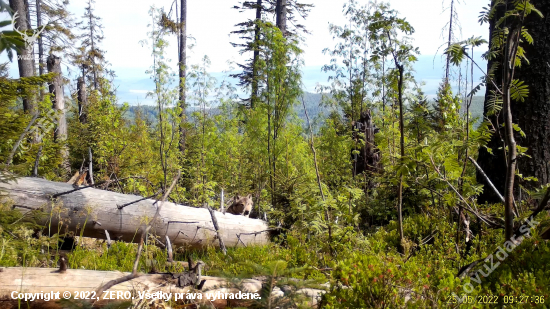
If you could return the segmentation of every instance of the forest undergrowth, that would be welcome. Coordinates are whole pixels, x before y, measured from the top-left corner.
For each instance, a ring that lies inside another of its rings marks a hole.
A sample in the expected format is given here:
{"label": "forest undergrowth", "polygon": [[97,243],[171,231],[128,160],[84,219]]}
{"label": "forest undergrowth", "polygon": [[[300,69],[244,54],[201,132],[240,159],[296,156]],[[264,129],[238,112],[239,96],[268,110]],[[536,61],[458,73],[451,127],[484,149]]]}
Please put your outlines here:
{"label": "forest undergrowth", "polygon": [[[291,302],[298,287],[308,286],[327,289],[318,306],[325,308],[505,308],[528,307],[547,308],[550,286],[550,246],[549,183],[523,172],[536,155],[536,144],[526,144],[534,123],[515,123],[519,107],[533,94],[517,72],[530,65],[528,52],[539,33],[524,26],[544,15],[528,0],[494,1],[480,13],[479,22],[490,26],[490,41],[475,36],[459,41],[454,34],[452,12],[445,55],[447,69],[434,99],[428,99],[412,68],[420,52],[411,38],[415,30],[409,22],[387,4],[372,1],[362,5],[355,0],[345,4],[343,12],[349,24],[329,26],[335,44],[323,51],[332,60],[321,69],[331,77],[317,89],[322,98],[315,118],[308,117],[302,81],[304,28],[292,22],[297,15],[306,16],[311,5],[290,1],[287,15],[281,15],[281,1],[244,2],[242,9],[255,9],[259,17],[237,25],[243,44],[234,45],[255,56],[239,66],[244,72],[217,80],[209,73],[211,62],[206,55],[188,66],[185,55],[183,17],[151,6],[149,30],[141,44],[151,51],[149,75],[156,86],[146,95],[155,102],[155,121],[136,106],[129,117],[129,104],[119,102],[111,73],[102,51],[89,42],[101,43],[99,19],[94,13],[93,0],[86,9],[87,26],[80,24],[80,37],[54,28],[81,45],[76,51],[52,50],[70,60],[82,73],[67,98],[60,89],[75,82],[60,78],[59,58],[48,56],[49,73],[10,79],[6,65],[0,66],[0,185],[13,182],[22,177],[39,177],[52,181],[67,182],[78,172],[74,187],[91,184],[102,190],[154,198],[162,197],[176,204],[220,210],[221,194],[250,196],[254,205],[249,217],[265,221],[272,233],[269,245],[227,247],[227,254],[215,246],[198,249],[175,247],[175,261],[203,260],[205,275],[232,278],[269,278],[263,288],[266,303],[254,304],[258,308],[300,308],[303,303]],[[49,225],[67,209],[53,199],[49,212],[15,210],[8,190],[0,190],[0,267],[57,267],[60,256],[67,256],[68,268],[148,273],[182,272],[180,264],[169,264],[161,237],[150,232],[141,251],[137,244],[83,238],[83,226],[71,231],[62,219],[58,228]],[[10,31],[0,38],[0,52],[23,54],[24,49]],[[483,119],[473,119],[470,108],[474,97],[486,89]],[[178,35],[178,75],[172,70],[170,36]],[[501,165],[491,171],[477,161],[485,155]],[[70,236],[78,239],[70,251],[60,250],[60,244]],[[272,304],[270,294],[278,286],[285,296]],[[479,52],[488,63],[486,72],[474,59]],[[82,209],[88,221],[93,211],[91,204]],[[137,269],[133,266],[137,251],[141,253]],[[481,70],[483,78],[477,81],[473,70]],[[480,200],[486,194],[494,195],[494,200]],[[230,77],[238,78],[238,86],[229,81]],[[236,88],[245,89],[245,98]]]}

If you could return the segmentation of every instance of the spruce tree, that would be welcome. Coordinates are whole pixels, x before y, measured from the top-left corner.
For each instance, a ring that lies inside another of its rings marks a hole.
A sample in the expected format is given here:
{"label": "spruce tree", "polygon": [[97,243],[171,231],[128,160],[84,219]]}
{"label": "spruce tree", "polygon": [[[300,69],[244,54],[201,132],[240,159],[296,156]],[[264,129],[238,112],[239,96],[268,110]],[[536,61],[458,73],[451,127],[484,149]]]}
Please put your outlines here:
{"label": "spruce tree", "polygon": [[74,44],[75,36],[73,32],[75,25],[73,16],[68,10],[69,1],[53,0],[36,0],[34,10],[34,14],[36,17],[36,28],[40,29],[44,26],[44,30],[38,38],[37,42],[38,52],[38,67],[40,76],[45,73],[46,63],[46,55],[52,54],[56,54],[64,58],[70,48]]}
{"label": "spruce tree", "polygon": [[[261,23],[267,20],[270,15],[274,14],[277,25],[285,37],[289,35],[294,36],[307,32],[304,26],[298,23],[297,19],[297,15],[301,16],[304,20],[307,17],[312,6],[314,5],[301,3],[294,0],[290,1],[286,0],[282,4],[274,0],[258,0],[254,1],[244,1],[239,5],[233,7],[241,12],[246,12],[252,10],[255,12],[255,18],[234,25],[240,29],[230,32],[233,34],[237,34],[243,43],[232,43],[233,46],[240,48],[240,54],[252,52],[253,57],[245,62],[237,65],[244,71],[231,76],[239,79],[239,86],[244,87],[250,87],[250,97],[244,100],[244,105],[254,108],[257,104],[261,86],[258,80],[258,62],[261,60],[260,53],[263,44],[262,37]],[[286,25],[287,23],[295,26],[290,29]]]}
{"label": "spruce tree", "polygon": [[80,46],[76,54],[73,55],[73,61],[82,71],[83,76],[90,80],[94,90],[98,90],[100,83],[99,79],[100,79],[105,71],[106,62],[105,57],[105,51],[101,50],[99,47],[104,38],[103,33],[103,27],[101,24],[101,18],[94,13],[95,0],[88,0],[84,15],[82,17],[83,20],[77,24],[82,33],[79,37],[81,41]]}

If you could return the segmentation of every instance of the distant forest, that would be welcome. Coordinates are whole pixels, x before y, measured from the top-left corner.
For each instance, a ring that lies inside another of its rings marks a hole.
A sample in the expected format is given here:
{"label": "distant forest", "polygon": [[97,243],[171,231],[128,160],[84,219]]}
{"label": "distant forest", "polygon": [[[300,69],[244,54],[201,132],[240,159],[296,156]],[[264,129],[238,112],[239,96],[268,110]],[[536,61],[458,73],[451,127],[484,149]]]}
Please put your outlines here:
{"label": "distant forest", "polygon": [[[299,98],[300,103],[304,101],[310,121],[321,122],[328,116],[330,109],[322,106],[322,94],[305,92],[301,98]],[[137,110],[139,110],[144,119],[152,123],[156,123],[158,116],[158,109],[156,106],[148,105],[130,105],[124,114],[124,118],[128,120],[134,120]],[[475,128],[483,121],[483,109],[484,97],[480,96],[474,96],[470,108],[470,115],[472,120],[475,120]],[[296,114],[302,121],[306,122],[306,118],[302,105],[295,107]],[[193,112],[200,110],[197,108],[190,107],[185,111],[189,117]],[[215,115],[219,113],[218,108],[214,107],[209,110],[209,115]],[[464,115],[466,101],[463,101],[461,111]],[[435,100],[431,100],[432,104],[436,104]]]}

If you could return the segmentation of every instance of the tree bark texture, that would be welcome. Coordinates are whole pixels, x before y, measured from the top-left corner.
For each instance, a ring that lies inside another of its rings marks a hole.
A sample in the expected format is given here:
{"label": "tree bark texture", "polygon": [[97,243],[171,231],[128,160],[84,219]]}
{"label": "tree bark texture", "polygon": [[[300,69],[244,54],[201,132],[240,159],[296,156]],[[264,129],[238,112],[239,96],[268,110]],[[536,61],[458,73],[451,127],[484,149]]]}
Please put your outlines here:
{"label": "tree bark texture", "polygon": [[[20,77],[31,77],[35,75],[33,48],[33,44],[26,44],[24,48],[22,48],[17,52],[19,73]],[[15,27],[21,32],[25,32],[31,28],[30,22],[26,18],[28,14],[28,8],[25,4],[25,0],[10,0],[9,2],[11,10],[18,13],[18,17],[15,21]],[[25,112],[34,113],[36,109],[36,102],[32,94],[29,97],[23,98],[23,107]]]}
{"label": "tree bark texture", "polygon": [[65,141],[67,137],[67,129],[65,105],[63,85],[63,78],[61,68],[61,59],[53,55],[50,55],[47,60],[47,65],[49,73],[56,73],[56,75],[52,81],[49,85],[49,90],[52,96],[52,106],[55,111],[57,115],[57,124],[56,129],[54,133],[55,141],[60,142]]}
{"label": "tree bark texture", "polygon": [[[28,293],[38,293],[61,292],[68,291],[74,296],[76,292],[89,292],[106,282],[117,279],[130,274],[113,271],[99,271],[79,269],[68,269],[63,273],[59,273],[55,268],[30,268],[7,267],[2,269],[2,276],[0,276],[0,299],[13,300],[10,296],[13,291]],[[219,299],[211,301],[217,292],[224,293],[260,293],[263,281],[252,279],[241,279],[240,288],[230,279],[220,277],[200,276],[206,280],[204,285],[200,291],[193,291],[192,287],[178,287],[178,279],[171,274],[144,274],[136,278],[110,287],[107,291],[112,292],[129,292],[143,291],[149,293],[161,292],[166,293],[172,293],[172,302],[176,293],[189,293],[193,292],[202,294],[202,298],[195,301],[209,308],[240,307],[249,304],[251,300],[235,300]],[[316,308],[321,296],[325,291],[319,289],[303,288],[295,291],[305,296],[310,308]],[[37,300],[28,303],[34,308],[66,308],[67,306],[54,307],[52,300],[46,304]],[[104,307],[109,302],[116,302],[124,299],[103,300],[102,295],[95,295],[101,299],[96,303],[97,307]],[[281,297],[282,292],[278,289],[271,292],[271,297]],[[14,301],[15,308],[18,308],[16,299]],[[137,296],[134,305],[138,301]],[[26,303],[23,307],[27,308]]]}
{"label": "tree bark texture", "polygon": [[[523,63],[521,67],[515,69],[515,78],[525,82],[529,87],[529,93],[524,102],[511,101],[512,121],[522,129],[526,136],[522,137],[515,131],[515,138],[518,145],[528,148],[527,154],[532,157],[521,156],[517,160],[517,168],[523,176],[535,176],[539,182],[517,180],[524,186],[531,189],[550,182],[550,130],[550,24],[548,20],[550,13],[550,2],[542,0],[532,0],[532,2],[545,16],[543,20],[536,14],[530,14],[525,19],[524,26],[534,38],[534,44],[530,45],[523,41],[522,45],[530,64]],[[505,191],[506,169],[502,168],[506,165],[504,150],[499,148],[504,147],[504,129],[499,127],[504,121],[504,116],[502,110],[499,117],[490,116],[490,119],[499,133],[495,133],[487,146],[493,150],[492,155],[484,148],[480,149],[478,162],[500,193]],[[479,198],[479,202],[499,202],[499,197],[489,189],[485,189],[483,193]],[[487,102],[489,98],[489,90],[494,89],[489,83],[487,90],[485,102],[484,115],[488,114]],[[502,80],[502,70],[497,70],[494,75],[495,82]],[[498,20],[503,13],[502,9],[495,15]],[[482,175],[478,173],[478,181],[484,183]],[[493,63],[491,60],[488,64],[488,70]],[[491,22],[491,30],[495,21]]]}
{"label": "tree bark texture", "polygon": [[[52,96],[53,109],[56,115],[56,127],[54,133],[54,140],[58,143],[64,144],[67,138],[67,126],[65,105],[63,76],[61,69],[61,59],[51,54],[47,60],[47,68],[50,73],[57,73],[49,85],[49,90]],[[61,150],[62,164],[63,168],[70,174],[69,154],[66,145],[63,145]]]}
{"label": "tree bark texture", "polygon": [[259,98],[258,71],[258,67],[257,69],[258,62],[260,58],[260,51],[259,47],[260,41],[261,29],[259,23],[262,17],[262,9],[263,7],[262,0],[257,0],[256,5],[256,17],[255,21],[256,23],[255,27],[254,42],[254,49],[252,67],[251,99],[250,106],[253,110]]}
{"label": "tree bark texture", "polygon": [[[52,203],[51,196],[58,193],[74,190],[72,184],[53,182],[38,178],[18,178],[17,182],[5,183],[0,183],[0,188],[8,193],[8,197],[13,203],[15,208],[24,212],[41,209],[46,215],[41,223],[47,224],[52,213],[51,235],[58,232],[58,227],[63,233],[67,230],[79,235],[82,230],[83,236],[106,239],[105,230],[109,232],[112,239],[130,242],[139,242],[138,233],[145,225],[144,220],[152,218],[156,211],[157,204],[155,200],[147,199],[137,196],[90,188],[80,190],[60,196]],[[217,246],[216,234],[209,211],[204,208],[196,208],[165,202],[160,212],[159,219],[152,224],[151,233],[160,236],[163,240],[167,235],[173,245],[185,245],[196,248],[205,248],[210,245]],[[241,216],[216,212],[220,233],[226,246],[249,245],[264,245],[268,243],[268,227],[266,222]],[[128,203],[137,202],[121,208],[117,207]]]}
{"label": "tree bark texture", "polygon": [[79,121],[83,124],[87,123],[87,108],[88,102],[87,93],[87,89],[84,77],[79,77],[77,80],[77,96],[79,115]]}
{"label": "tree bark texture", "polygon": [[[353,126],[354,131],[353,138],[356,142],[356,146],[361,139],[362,148],[356,149],[360,153],[352,157],[355,162],[353,172],[355,176],[366,172],[365,177],[369,178],[369,174],[376,173],[379,169],[380,153],[376,146],[375,139],[375,134],[379,131],[372,121],[371,110],[367,109],[361,113],[361,117],[358,121],[354,121]],[[372,181],[368,181],[367,189],[372,188]]]}
{"label": "tree bark texture", "polygon": [[277,0],[276,5],[276,25],[280,30],[285,38],[287,35],[287,0]]}
{"label": "tree bark texture", "polygon": [[[38,61],[39,75],[43,75],[44,73],[44,48],[42,36],[40,35],[38,38]],[[36,0],[36,13],[37,25],[37,29],[40,29],[42,25],[42,15],[41,6],[42,0]]]}
{"label": "tree bark texture", "polygon": [[180,123],[179,130],[180,132],[179,149],[183,156],[185,151],[186,138],[187,134],[185,126],[185,121],[186,113],[185,115],[186,105],[186,89],[185,85],[186,73],[186,47],[187,25],[187,0],[181,0],[180,23],[178,44],[179,50],[179,80],[180,84],[179,89],[179,104],[181,109],[180,118]]}

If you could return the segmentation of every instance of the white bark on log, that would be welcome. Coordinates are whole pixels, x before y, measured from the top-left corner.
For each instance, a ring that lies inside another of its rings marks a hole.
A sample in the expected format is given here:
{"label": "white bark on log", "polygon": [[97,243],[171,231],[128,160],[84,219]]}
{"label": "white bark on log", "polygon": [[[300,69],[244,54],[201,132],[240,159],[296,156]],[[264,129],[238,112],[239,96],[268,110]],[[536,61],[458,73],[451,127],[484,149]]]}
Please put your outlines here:
{"label": "white bark on log", "polygon": [[[99,271],[76,269],[68,269],[63,273],[59,273],[55,268],[29,268],[9,267],[0,269],[0,300],[11,300],[11,293],[15,291],[19,293],[41,293],[60,292],[60,298],[63,292],[68,291],[74,296],[76,292],[91,292],[106,282],[122,277],[131,273],[111,271]],[[111,287],[106,291],[123,292],[131,292],[135,296],[134,303],[139,300],[138,291],[149,293],[159,292],[172,293],[172,301],[177,293],[202,293],[202,300],[196,302],[203,303],[209,302],[217,308],[224,308],[228,305],[228,301],[222,299],[212,302],[208,300],[218,293],[259,293],[262,286],[262,281],[251,279],[244,279],[239,283],[240,291],[229,279],[217,277],[202,276],[206,281],[201,291],[191,291],[189,287],[181,288],[177,287],[177,279],[173,279],[171,274],[147,274]],[[296,292],[307,296],[310,307],[316,306],[320,297],[325,291],[314,289],[301,289]],[[230,305],[234,306],[249,302],[250,300],[233,301],[229,300]],[[281,293],[279,289],[275,289],[271,295],[276,296]],[[100,297],[98,304],[104,305],[106,302]],[[123,299],[115,299],[119,301]]]}
{"label": "white bark on log", "polygon": [[[54,194],[73,190],[72,184],[53,182],[37,178],[19,178],[16,182],[0,183],[0,190],[5,190],[15,209],[19,209],[23,212],[30,210],[43,210],[47,215],[42,223],[52,228],[48,232],[52,235],[58,232],[58,226],[64,231],[66,227],[77,235],[83,232],[83,236],[97,238],[106,239],[105,230],[109,232],[112,240],[119,240],[129,242],[138,242],[140,229],[145,227],[145,222],[152,219],[156,211],[157,204],[151,199],[146,199],[118,210],[117,205],[121,205],[141,199],[143,197],[90,188],[84,189],[61,196],[53,203],[50,197]],[[168,236],[173,245],[185,245],[191,248],[201,248],[207,246],[218,246],[212,221],[208,210],[204,208],[195,208],[166,202],[160,212],[160,220],[152,224],[151,233],[164,239]],[[217,212],[217,218],[220,229],[220,234],[227,247],[237,246],[240,242],[237,234],[245,245],[264,245],[268,243],[268,227],[266,222],[258,219],[252,219],[242,216]]]}

